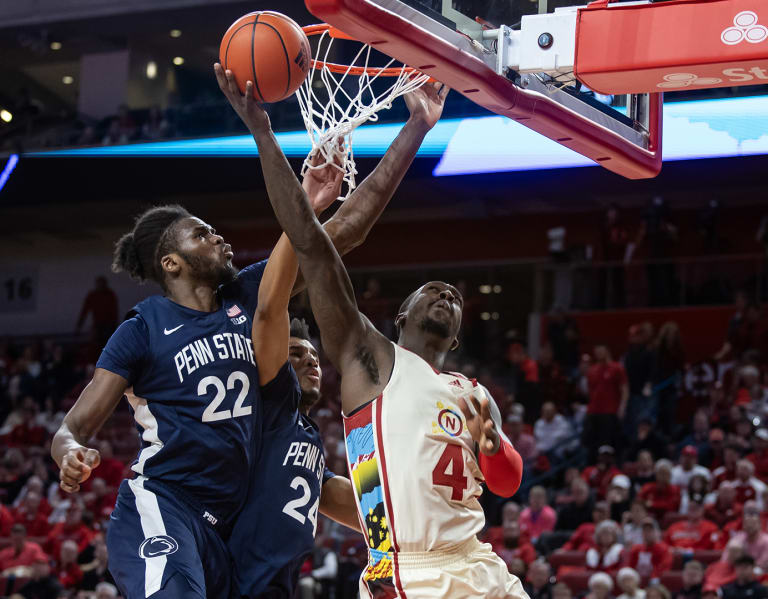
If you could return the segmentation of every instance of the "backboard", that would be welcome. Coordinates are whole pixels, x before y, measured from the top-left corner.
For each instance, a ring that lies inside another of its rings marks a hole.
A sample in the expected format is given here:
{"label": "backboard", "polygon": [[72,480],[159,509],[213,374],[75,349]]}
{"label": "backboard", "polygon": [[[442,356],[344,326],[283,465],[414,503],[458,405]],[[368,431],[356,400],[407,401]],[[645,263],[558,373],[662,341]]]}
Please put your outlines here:
{"label": "backboard", "polygon": [[[615,173],[634,179],[654,177],[661,168],[662,94],[638,94],[619,96],[602,96],[583,87],[573,76],[576,8],[567,8],[574,0],[305,0],[306,6],[316,17],[380,51],[438,80],[494,113],[506,116],[587,157]],[[534,49],[520,57],[520,47]]]}

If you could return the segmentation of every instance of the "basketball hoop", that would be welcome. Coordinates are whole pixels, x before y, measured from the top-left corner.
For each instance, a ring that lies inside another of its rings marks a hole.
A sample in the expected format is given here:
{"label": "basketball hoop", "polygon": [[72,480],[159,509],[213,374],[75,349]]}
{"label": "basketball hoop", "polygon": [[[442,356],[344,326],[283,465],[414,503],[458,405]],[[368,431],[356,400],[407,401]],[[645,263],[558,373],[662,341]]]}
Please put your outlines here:
{"label": "basketball hoop", "polygon": [[[319,36],[315,57],[311,62],[308,76],[296,93],[306,128],[312,144],[311,157],[320,151],[324,161],[317,165],[311,165],[309,157],[303,162],[302,175],[309,169],[321,169],[330,164],[343,171],[347,190],[340,199],[345,199],[356,187],[356,170],[351,139],[353,131],[365,122],[378,120],[378,111],[390,108],[395,99],[418,88],[429,80],[428,76],[404,65],[396,66],[397,61],[391,58],[383,67],[369,66],[372,47],[359,41],[361,47],[349,65],[333,63],[328,60],[334,41],[340,39],[358,42],[353,38],[326,23],[302,28],[307,36]],[[393,81],[383,92],[375,93],[373,83],[386,78]],[[342,86],[352,77],[358,77],[357,92],[349,92]],[[314,85],[316,80],[321,82],[320,88],[324,88],[328,95],[327,102],[317,96]],[[340,147],[339,138],[344,141]]]}

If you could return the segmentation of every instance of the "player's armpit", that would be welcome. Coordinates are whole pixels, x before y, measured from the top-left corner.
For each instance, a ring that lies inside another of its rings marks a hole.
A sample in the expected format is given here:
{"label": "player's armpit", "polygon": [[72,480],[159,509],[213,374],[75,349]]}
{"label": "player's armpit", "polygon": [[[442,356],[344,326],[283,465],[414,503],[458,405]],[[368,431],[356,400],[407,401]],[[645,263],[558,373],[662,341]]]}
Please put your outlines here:
{"label": "player's armpit", "polygon": [[356,531],[361,532],[354,490],[349,479],[341,476],[334,476],[326,481],[322,488],[319,510],[325,516]]}

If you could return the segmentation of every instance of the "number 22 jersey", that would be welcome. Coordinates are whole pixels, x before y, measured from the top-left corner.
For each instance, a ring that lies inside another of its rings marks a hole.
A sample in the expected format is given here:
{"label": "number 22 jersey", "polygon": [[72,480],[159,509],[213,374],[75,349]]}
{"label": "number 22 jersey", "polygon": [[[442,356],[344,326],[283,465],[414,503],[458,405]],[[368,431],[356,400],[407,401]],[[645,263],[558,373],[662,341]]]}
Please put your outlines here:
{"label": "number 22 jersey", "polygon": [[266,262],[260,262],[243,269],[234,281],[218,287],[220,308],[213,312],[202,312],[179,305],[162,296],[152,296],[136,305],[107,343],[96,366],[122,376],[131,384],[126,392],[141,439],[141,449],[131,468],[135,473],[179,487],[217,515],[227,520],[239,510],[245,499],[249,469],[254,459],[255,436],[261,433],[261,408],[258,373],[251,343],[252,318],[258,299],[258,289]]}

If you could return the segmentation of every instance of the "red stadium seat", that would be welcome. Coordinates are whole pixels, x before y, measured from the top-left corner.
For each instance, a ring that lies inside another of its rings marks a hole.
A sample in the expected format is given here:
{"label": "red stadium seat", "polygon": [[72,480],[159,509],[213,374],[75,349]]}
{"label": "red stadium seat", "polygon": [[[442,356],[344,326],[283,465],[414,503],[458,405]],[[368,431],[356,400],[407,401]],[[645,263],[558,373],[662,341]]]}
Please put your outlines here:
{"label": "red stadium seat", "polygon": [[661,575],[660,580],[661,584],[665,586],[671,593],[675,593],[683,588],[683,584],[682,571],[678,570],[672,570],[665,572]]}
{"label": "red stadium seat", "polygon": [[562,566],[586,567],[586,553],[582,551],[577,551],[557,550],[549,557],[549,562],[555,573]]}
{"label": "red stadium seat", "polygon": [[561,582],[565,584],[570,588],[574,595],[579,595],[588,589],[588,583],[589,579],[594,572],[592,572],[585,570],[580,570],[578,571],[571,571],[557,577],[558,582]]}

